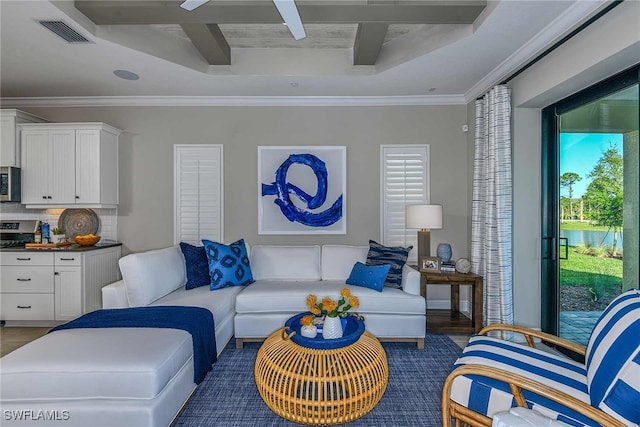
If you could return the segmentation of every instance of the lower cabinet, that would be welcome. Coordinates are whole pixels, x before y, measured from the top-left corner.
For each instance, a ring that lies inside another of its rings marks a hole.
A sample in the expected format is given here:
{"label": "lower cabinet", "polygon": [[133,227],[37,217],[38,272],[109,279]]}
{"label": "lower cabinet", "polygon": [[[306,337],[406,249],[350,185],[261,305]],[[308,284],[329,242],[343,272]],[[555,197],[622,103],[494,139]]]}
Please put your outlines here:
{"label": "lower cabinet", "polygon": [[1,301],[2,318],[0,320],[15,320],[19,321],[42,320],[50,320],[54,319],[54,306],[53,293],[49,294],[7,294],[3,293],[0,297]]}
{"label": "lower cabinet", "polygon": [[83,314],[83,305],[82,268],[81,257],[74,254],[56,254],[54,262],[54,288],[55,320],[71,320]]}
{"label": "lower cabinet", "polygon": [[38,321],[64,321],[73,319],[87,312],[101,308],[101,288],[105,285],[121,279],[117,261],[121,256],[121,246],[77,252],[66,251],[62,252],[0,252],[0,320],[7,322]]}
{"label": "lower cabinet", "polygon": [[0,284],[0,320],[33,321],[55,320],[54,297],[54,284],[53,280],[54,268],[53,264],[54,260],[53,253],[27,252],[1,252],[0,257],[1,261]]}

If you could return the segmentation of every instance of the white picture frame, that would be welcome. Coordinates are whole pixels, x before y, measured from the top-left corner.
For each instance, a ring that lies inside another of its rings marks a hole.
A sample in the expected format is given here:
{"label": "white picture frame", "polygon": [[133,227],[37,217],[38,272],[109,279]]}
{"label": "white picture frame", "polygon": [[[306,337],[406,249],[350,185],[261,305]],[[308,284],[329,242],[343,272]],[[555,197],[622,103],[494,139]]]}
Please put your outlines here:
{"label": "white picture frame", "polygon": [[[264,235],[275,234],[346,234],[346,146],[258,146],[258,234]],[[319,188],[321,193],[326,189],[325,197],[318,193]],[[305,199],[310,199],[311,208]]]}

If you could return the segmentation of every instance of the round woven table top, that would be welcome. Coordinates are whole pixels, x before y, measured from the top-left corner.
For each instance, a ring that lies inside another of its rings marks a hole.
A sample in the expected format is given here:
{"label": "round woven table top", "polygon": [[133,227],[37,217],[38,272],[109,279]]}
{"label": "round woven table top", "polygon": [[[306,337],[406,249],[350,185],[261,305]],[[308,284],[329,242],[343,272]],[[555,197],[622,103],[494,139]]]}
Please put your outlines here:
{"label": "round woven table top", "polygon": [[361,417],[374,408],[386,390],[388,379],[388,365],[385,351],[379,341],[371,334],[365,331],[357,341],[350,345],[334,349],[317,349],[305,347],[297,344],[290,339],[283,328],[277,331],[267,338],[259,350],[254,369],[256,384],[260,394],[267,406],[278,415],[294,422],[311,425],[331,425],[349,422]]}

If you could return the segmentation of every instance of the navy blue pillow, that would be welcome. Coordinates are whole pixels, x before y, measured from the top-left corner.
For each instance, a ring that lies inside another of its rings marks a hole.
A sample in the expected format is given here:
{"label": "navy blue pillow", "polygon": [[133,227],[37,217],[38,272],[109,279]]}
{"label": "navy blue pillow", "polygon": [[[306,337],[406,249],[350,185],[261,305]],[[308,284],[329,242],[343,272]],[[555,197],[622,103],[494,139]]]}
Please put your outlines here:
{"label": "navy blue pillow", "polygon": [[210,275],[210,289],[214,290],[232,286],[243,286],[248,285],[254,282],[244,240],[242,239],[228,245],[223,244],[202,239],[208,260],[208,267]]}
{"label": "navy blue pillow", "polygon": [[196,247],[187,243],[181,242],[180,247],[185,259],[187,281],[185,288],[188,290],[203,286],[210,285],[210,280],[209,265],[207,255],[203,246]]}
{"label": "navy blue pillow", "polygon": [[346,281],[346,284],[365,287],[381,292],[382,292],[386,278],[390,269],[390,265],[388,264],[372,266],[368,266],[358,261],[354,266],[349,276]]}
{"label": "navy blue pillow", "polygon": [[391,266],[384,285],[389,287],[401,289],[402,287],[402,270],[412,246],[407,248],[401,247],[388,247],[380,244],[372,240],[369,241],[370,248],[367,257],[366,265],[379,265],[388,264]]}

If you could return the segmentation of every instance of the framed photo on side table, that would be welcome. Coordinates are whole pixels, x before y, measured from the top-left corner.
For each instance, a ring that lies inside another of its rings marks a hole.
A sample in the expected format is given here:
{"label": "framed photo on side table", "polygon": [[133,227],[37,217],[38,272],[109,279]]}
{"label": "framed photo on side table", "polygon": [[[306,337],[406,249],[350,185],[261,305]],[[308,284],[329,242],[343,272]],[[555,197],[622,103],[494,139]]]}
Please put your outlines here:
{"label": "framed photo on side table", "polygon": [[440,273],[440,258],[436,257],[422,257],[419,262],[420,272],[433,272]]}

